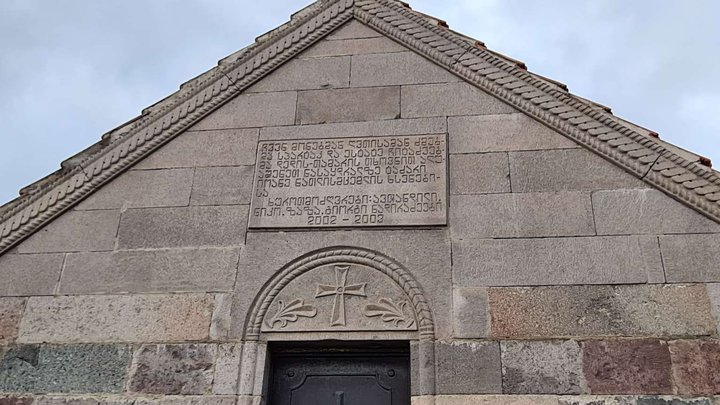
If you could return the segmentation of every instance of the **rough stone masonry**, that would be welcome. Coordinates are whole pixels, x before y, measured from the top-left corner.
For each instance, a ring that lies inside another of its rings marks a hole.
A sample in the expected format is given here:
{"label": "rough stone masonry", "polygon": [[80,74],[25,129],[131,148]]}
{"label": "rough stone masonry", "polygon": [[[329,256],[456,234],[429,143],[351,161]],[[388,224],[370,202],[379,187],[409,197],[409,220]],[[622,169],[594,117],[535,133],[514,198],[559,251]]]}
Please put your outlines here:
{"label": "rough stone masonry", "polygon": [[662,142],[647,131],[612,116],[603,107],[571,95],[561,84],[530,74],[520,64],[447,29],[443,23],[389,0],[317,2],[244,52],[230,57],[125,127],[108,134],[95,151],[72,159],[80,161],[0,210],[0,405],[161,404],[213,405],[260,404],[266,389],[267,347],[274,342],[326,340],[400,340],[409,342],[412,402],[417,405],[522,404],[562,405],[579,404],[720,404],[720,223],[717,219],[720,179],[698,156]]}

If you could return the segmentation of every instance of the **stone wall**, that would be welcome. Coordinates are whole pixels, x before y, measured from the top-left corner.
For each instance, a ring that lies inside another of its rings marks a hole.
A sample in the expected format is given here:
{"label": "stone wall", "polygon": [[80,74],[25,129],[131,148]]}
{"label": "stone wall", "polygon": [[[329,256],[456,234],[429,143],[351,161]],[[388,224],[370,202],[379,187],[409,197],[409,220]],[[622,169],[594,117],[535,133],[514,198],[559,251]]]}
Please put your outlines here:
{"label": "stone wall", "polygon": [[[245,323],[257,293],[279,269],[305,254],[331,246],[351,246],[374,250],[399,262],[421,284],[435,318],[436,404],[709,404],[720,391],[720,226],[587,150],[357,22],[352,22],[304,52],[0,257],[0,393],[0,404],[148,403],[231,404],[236,398]],[[413,229],[264,232],[246,230],[257,143],[262,140],[448,133],[450,179],[449,226]],[[414,403],[427,404],[429,388],[413,380]]]}

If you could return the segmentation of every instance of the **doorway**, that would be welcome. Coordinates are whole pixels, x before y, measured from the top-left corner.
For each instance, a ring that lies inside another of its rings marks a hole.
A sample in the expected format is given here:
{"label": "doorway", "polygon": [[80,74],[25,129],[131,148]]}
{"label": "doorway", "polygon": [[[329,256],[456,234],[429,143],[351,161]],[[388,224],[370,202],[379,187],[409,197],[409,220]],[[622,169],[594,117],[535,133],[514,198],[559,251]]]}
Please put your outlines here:
{"label": "doorway", "polygon": [[270,373],[266,390],[269,405],[410,405],[410,355],[408,342],[345,342],[338,342],[269,344]]}

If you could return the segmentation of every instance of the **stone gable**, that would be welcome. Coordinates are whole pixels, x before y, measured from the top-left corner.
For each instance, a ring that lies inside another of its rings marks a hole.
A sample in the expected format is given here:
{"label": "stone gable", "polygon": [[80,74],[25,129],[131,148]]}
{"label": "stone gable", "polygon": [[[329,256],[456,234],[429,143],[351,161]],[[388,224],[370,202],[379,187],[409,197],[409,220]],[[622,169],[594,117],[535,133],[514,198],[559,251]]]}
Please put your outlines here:
{"label": "stone gable", "polygon": [[[423,404],[427,394],[438,394],[437,403],[512,403],[498,394],[545,395],[522,403],[579,403],[553,395],[720,395],[718,335],[720,304],[720,224],[670,196],[638,176],[358,20],[349,21],[261,79],[0,256],[0,392],[183,395],[210,395],[222,403],[227,395],[257,396],[262,390],[263,341],[248,339],[248,326],[257,314],[258,299],[282,272],[303,260],[330,252],[359,267],[347,276],[351,283],[364,282],[386,295],[427,304],[432,331],[418,343],[413,331],[424,333],[418,304],[396,335],[413,342],[413,356],[431,356],[437,374],[434,385],[427,382],[428,365],[412,360],[419,374],[412,379],[414,401]],[[259,142],[419,135],[447,136],[447,226],[283,230],[247,229]],[[266,323],[262,330],[280,340],[333,338],[334,324],[326,325],[332,298],[299,316],[285,336]],[[358,296],[347,301],[346,339],[392,339],[396,330],[379,317],[363,316]],[[296,296],[313,297],[322,278],[332,282],[332,269],[320,267],[295,278],[268,303],[274,316]],[[22,376],[13,365],[25,356],[7,345],[33,346],[42,365]],[[68,377],[61,389],[46,388],[60,362],[83,369]],[[697,358],[710,376],[693,382],[698,371],[686,364]],[[104,362],[108,379],[94,380],[96,362]],[[355,263],[352,256],[378,255],[373,261]],[[644,372],[630,375],[628,362]],[[396,279],[418,284],[414,291]],[[375,269],[386,273],[373,280]]]}

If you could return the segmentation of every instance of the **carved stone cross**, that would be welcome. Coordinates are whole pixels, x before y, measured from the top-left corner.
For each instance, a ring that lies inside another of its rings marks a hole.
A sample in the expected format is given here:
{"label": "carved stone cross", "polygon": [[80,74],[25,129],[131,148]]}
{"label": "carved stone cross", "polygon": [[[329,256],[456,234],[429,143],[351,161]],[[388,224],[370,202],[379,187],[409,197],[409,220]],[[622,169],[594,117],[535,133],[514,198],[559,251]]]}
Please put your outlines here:
{"label": "carved stone cross", "polygon": [[335,295],[331,321],[331,326],[346,326],[345,309],[345,295],[366,297],[365,289],[366,283],[347,285],[347,276],[350,266],[335,266],[336,285],[318,285],[315,298],[330,296]]}

